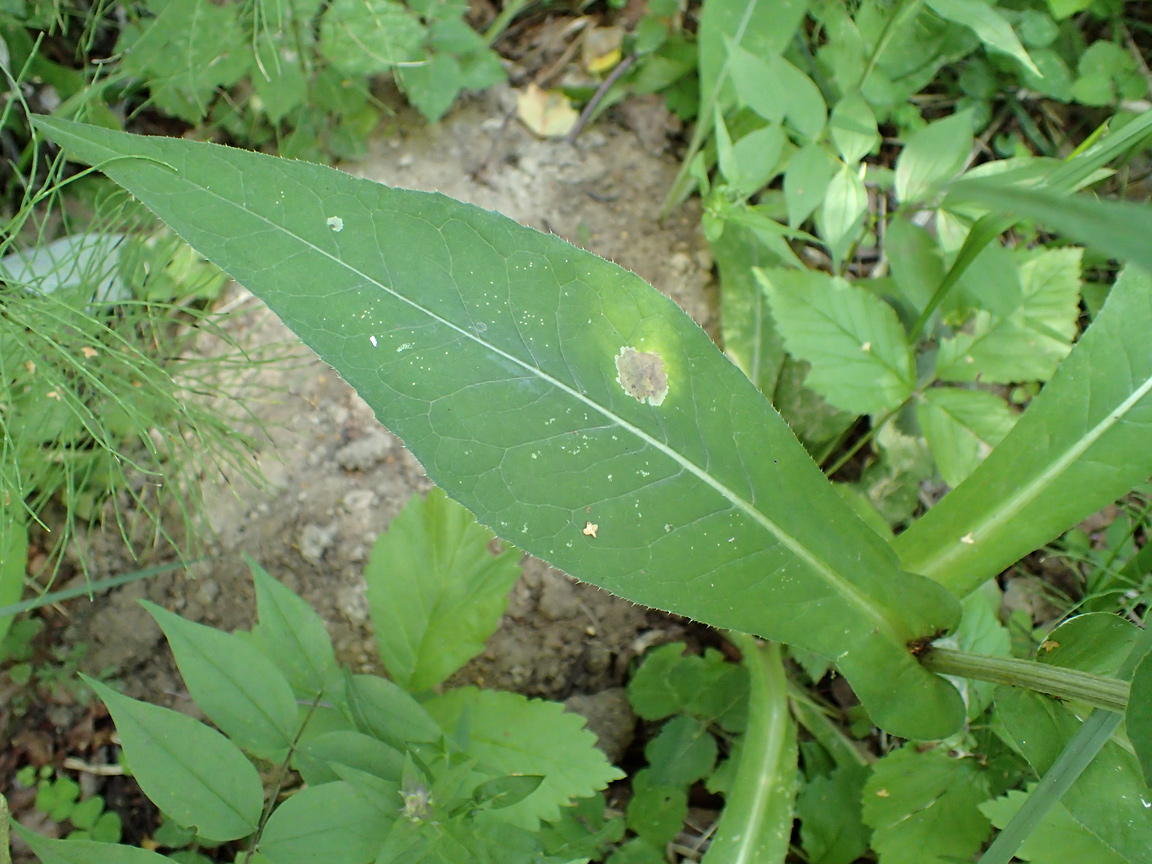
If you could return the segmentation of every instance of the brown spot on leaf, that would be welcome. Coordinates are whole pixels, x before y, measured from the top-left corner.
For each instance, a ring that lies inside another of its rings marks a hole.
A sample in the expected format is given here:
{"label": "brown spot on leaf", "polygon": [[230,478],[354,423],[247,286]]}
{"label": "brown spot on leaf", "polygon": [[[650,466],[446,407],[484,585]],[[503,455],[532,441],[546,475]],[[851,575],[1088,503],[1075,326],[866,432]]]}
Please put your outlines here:
{"label": "brown spot on leaf", "polygon": [[618,373],[617,381],[628,394],[641,402],[645,402],[655,407],[661,405],[668,391],[668,383],[663,361],[660,355],[654,352],[640,352],[630,347],[623,347],[615,360]]}

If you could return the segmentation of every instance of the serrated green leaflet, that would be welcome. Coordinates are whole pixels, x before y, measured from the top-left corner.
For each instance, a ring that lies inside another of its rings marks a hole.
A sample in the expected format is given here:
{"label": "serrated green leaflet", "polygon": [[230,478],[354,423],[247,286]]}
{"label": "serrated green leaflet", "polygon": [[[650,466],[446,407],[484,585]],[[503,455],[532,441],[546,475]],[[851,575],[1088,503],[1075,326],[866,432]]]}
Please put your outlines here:
{"label": "serrated green leaflet", "polygon": [[497,557],[487,551],[492,534],[476,524],[471,513],[446,497],[441,489],[432,489],[425,500],[415,495],[374,545],[364,573],[369,604],[380,657],[392,680],[411,692],[425,691],[439,684],[484,649],[485,640],[496,630],[507,603],[507,595],[520,574],[518,550],[506,549]]}
{"label": "serrated green leaflet", "polygon": [[929,739],[949,734],[962,721],[963,705],[952,686],[924,670],[907,649],[908,642],[956,626],[959,605],[928,581],[902,574],[887,544],[853,514],[759,392],[674,303],[611,263],[501,217],[438,195],[395,190],[327,168],[193,142],[132,136],[46,119],[41,126],[74,155],[96,165],[138,197],[198,249],[259,296],[354,387],[422,462],[429,476],[499,534],[577,577],[641,603],[691,616],[707,623],[796,644],[835,660],[877,722],[895,734]]}
{"label": "serrated green leaflet", "polygon": [[1152,474],[1152,438],[1152,356],[1147,349],[1147,334],[1152,331],[1152,284],[1144,273],[1130,268],[1119,278],[1102,311],[1048,384],[1003,441],[969,477],[894,542],[906,568],[935,578],[960,597],[1132,488]]}

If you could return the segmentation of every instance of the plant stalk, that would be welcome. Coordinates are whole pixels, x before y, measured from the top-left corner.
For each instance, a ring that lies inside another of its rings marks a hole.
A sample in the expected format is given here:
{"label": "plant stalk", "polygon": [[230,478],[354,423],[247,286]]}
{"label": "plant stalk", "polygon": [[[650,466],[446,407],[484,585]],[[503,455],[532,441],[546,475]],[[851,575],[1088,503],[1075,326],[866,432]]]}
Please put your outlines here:
{"label": "plant stalk", "polygon": [[1109,711],[1123,713],[1127,707],[1130,685],[1125,681],[1047,664],[1011,658],[983,655],[943,648],[932,648],[920,658],[923,665],[932,672],[1024,688],[1062,699],[1078,700]]}

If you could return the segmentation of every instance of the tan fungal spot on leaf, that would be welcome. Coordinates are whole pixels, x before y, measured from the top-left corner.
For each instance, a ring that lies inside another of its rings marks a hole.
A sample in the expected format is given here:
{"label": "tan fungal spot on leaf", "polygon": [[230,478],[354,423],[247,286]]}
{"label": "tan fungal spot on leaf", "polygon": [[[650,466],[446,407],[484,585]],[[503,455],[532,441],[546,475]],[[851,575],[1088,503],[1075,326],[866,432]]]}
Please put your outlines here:
{"label": "tan fungal spot on leaf", "polygon": [[1047,640],[1042,643],[1040,647],[1049,653],[1053,650],[1060,647],[1060,643],[1054,640]]}
{"label": "tan fungal spot on leaf", "polygon": [[86,359],[91,359],[98,354],[97,350],[92,348],[88,346],[83,346],[80,350]]}
{"label": "tan fungal spot on leaf", "polygon": [[591,537],[595,540],[599,525],[589,521],[584,528],[582,533],[587,536]]}
{"label": "tan fungal spot on leaf", "polygon": [[654,352],[640,352],[626,345],[614,359],[618,373],[617,380],[626,393],[640,401],[653,406],[661,405],[668,392],[668,383],[663,361],[660,355]]}

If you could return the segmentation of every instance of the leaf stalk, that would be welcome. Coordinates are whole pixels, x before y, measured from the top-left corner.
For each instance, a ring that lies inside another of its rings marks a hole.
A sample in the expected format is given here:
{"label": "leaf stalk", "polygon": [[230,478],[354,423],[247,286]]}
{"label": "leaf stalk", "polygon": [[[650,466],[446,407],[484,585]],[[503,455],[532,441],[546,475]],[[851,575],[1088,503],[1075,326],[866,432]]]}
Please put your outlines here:
{"label": "leaf stalk", "polygon": [[1127,707],[1130,687],[1128,682],[1049,664],[1012,658],[976,654],[945,648],[931,648],[921,656],[921,663],[932,672],[1024,688],[1061,699],[1078,700],[1109,711],[1123,713]]}

